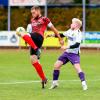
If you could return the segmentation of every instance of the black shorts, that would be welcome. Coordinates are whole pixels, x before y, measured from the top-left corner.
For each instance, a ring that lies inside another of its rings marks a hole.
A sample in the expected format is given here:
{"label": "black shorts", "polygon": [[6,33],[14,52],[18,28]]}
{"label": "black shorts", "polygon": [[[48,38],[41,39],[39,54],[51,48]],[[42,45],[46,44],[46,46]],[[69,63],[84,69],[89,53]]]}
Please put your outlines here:
{"label": "black shorts", "polygon": [[[43,43],[43,39],[44,40],[42,35],[41,35],[38,33],[30,33],[32,39],[38,48],[41,48]],[[31,46],[30,49],[30,55],[35,55],[33,54],[38,55],[37,52],[39,51],[36,52]]]}

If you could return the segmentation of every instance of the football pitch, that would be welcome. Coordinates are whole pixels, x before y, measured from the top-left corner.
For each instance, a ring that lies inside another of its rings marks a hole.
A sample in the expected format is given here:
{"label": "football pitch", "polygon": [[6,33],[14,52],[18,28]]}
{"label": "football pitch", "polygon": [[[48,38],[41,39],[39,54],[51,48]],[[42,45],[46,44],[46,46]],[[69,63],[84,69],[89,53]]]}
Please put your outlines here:
{"label": "football pitch", "polygon": [[87,83],[88,85],[88,90],[83,92],[80,81],[72,65],[69,62],[68,64],[63,66],[61,70],[60,77],[59,86],[57,89],[49,90],[48,88],[50,87],[52,78],[53,65],[54,63],[57,59],[59,55],[61,55],[62,52],[59,50],[50,50],[42,51],[41,61],[40,59],[40,61],[46,74],[48,79],[48,83],[45,89],[41,89],[40,79],[39,78],[36,73],[34,69],[31,65],[30,63],[29,54],[28,50],[0,50],[0,100],[99,100],[100,98],[100,51],[82,51],[81,56],[81,64],[82,68],[86,74]]}

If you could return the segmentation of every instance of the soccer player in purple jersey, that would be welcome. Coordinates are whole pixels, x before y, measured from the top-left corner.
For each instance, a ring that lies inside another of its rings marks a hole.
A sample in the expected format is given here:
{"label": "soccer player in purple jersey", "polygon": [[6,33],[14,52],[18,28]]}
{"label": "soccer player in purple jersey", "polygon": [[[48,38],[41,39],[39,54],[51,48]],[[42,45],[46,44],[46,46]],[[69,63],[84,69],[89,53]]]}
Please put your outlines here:
{"label": "soccer player in purple jersey", "polygon": [[[82,25],[82,21],[76,18],[73,18],[72,21],[72,25],[71,23],[70,29],[62,34],[61,33],[61,37],[67,37],[68,39],[68,46],[64,46],[60,47],[64,50],[66,51],[58,58],[58,59],[54,65],[53,77],[53,81],[51,86],[50,89],[53,89],[57,87],[58,85],[58,80],[60,72],[61,66],[67,64],[65,63],[71,62],[74,67],[75,68],[78,75],[81,81],[83,90],[87,90],[87,85],[85,79],[85,75],[80,66],[80,54],[79,56],[80,49],[80,45],[82,38],[82,34],[80,30],[80,29]],[[50,34],[52,35],[48,35],[47,37],[51,37],[52,36],[56,37],[55,34]]]}

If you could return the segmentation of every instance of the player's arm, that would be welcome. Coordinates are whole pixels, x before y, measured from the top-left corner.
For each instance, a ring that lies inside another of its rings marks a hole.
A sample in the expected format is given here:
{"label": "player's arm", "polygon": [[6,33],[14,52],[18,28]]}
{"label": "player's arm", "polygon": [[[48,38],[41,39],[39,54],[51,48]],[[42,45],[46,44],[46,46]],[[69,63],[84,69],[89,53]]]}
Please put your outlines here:
{"label": "player's arm", "polygon": [[80,46],[82,38],[81,33],[79,34],[77,34],[77,38],[76,39],[75,44],[68,46],[65,47],[65,46],[60,47],[64,50],[67,49],[71,49],[78,48]]}
{"label": "player's arm", "polygon": [[80,45],[80,43],[76,42],[75,44],[70,46],[69,48],[71,49],[78,48]]}
{"label": "player's arm", "polygon": [[80,46],[82,39],[82,35],[81,34],[83,33],[78,33],[77,36],[75,43],[76,42],[74,45],[70,45],[70,49],[78,48]]}
{"label": "player's arm", "polygon": [[[57,37],[57,35],[53,34],[49,34],[45,37]],[[66,37],[61,33],[59,33],[59,34],[61,38]]]}
{"label": "player's arm", "polygon": [[33,25],[29,24],[27,26],[26,32],[27,30],[27,33],[32,33],[32,26]]}
{"label": "player's arm", "polygon": [[45,23],[55,34],[58,38],[61,45],[64,45],[64,41],[63,40],[60,36],[58,31],[51,22],[49,18],[44,17],[44,19],[43,19]]}
{"label": "player's arm", "polygon": [[78,48],[80,45],[80,43],[76,42],[75,44],[68,46],[63,46],[60,48],[64,50],[67,49],[71,49]]}
{"label": "player's arm", "polygon": [[58,37],[59,41],[61,45],[64,45],[64,42],[59,33],[57,29],[55,28],[53,24],[51,25],[50,26],[51,21],[49,24],[49,28],[53,31],[56,37]]}
{"label": "player's arm", "polygon": [[[68,37],[69,30],[67,31],[66,31],[63,33],[61,33],[59,34],[61,38],[66,37]],[[45,37],[57,37],[57,35],[55,34],[49,34]]]}

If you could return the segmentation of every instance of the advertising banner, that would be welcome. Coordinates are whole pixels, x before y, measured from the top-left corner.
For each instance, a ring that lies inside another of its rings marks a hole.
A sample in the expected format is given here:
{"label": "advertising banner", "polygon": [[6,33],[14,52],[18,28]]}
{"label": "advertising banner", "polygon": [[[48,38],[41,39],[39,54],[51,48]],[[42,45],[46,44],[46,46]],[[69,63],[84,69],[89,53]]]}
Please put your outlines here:
{"label": "advertising banner", "polygon": [[[5,31],[1,31],[0,34],[0,46],[26,46],[25,43],[25,41],[21,38],[20,38],[16,35],[15,31],[9,31],[11,32]],[[86,32],[85,35],[85,46],[88,45],[93,46],[91,45],[95,46],[96,44],[96,48],[98,46],[100,46],[100,32]],[[50,34],[54,33],[50,31],[46,31],[45,34],[44,38],[43,47],[60,47],[60,45],[58,39],[58,38],[51,37],[47,38],[45,38],[46,34]],[[64,38],[64,44],[67,45],[67,38]],[[60,31],[60,33],[63,33],[63,31]]]}
{"label": "advertising banner", "polygon": [[46,0],[9,0],[9,5],[12,6],[27,6],[40,5],[45,5],[46,4]]}
{"label": "advertising banner", "polygon": [[100,32],[86,32],[85,35],[85,43],[91,44],[89,43],[99,44],[100,42]]}
{"label": "advertising banner", "polygon": [[19,37],[14,33],[16,32],[11,31],[13,32],[1,31],[0,34],[0,46],[19,46]]}

